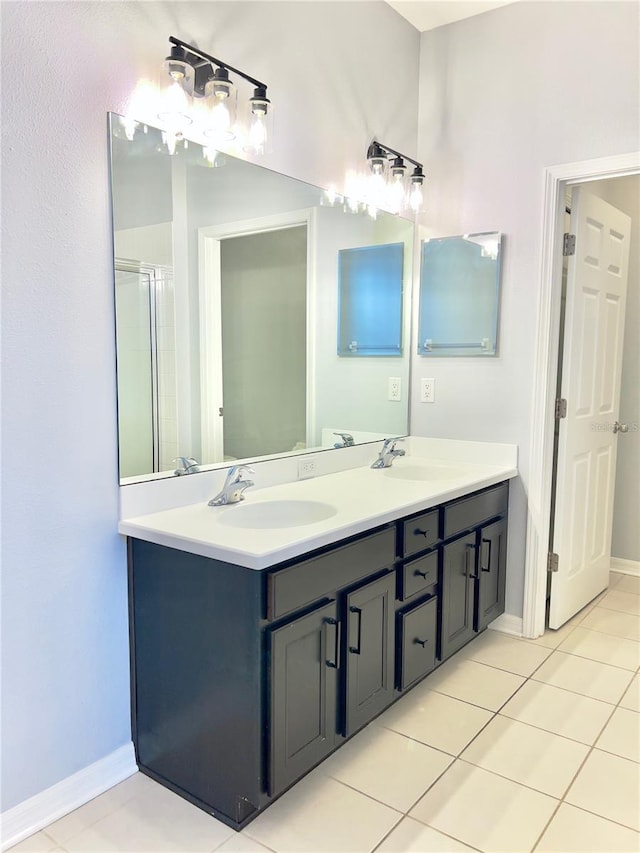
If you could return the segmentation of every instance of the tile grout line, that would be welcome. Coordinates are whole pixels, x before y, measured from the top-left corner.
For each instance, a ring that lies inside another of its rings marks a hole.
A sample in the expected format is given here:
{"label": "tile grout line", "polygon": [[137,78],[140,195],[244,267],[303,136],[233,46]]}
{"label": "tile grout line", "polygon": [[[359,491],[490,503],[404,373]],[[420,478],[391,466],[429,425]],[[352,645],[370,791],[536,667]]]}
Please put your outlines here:
{"label": "tile grout line", "polygon": [[[531,853],[536,849],[555,816],[563,803],[570,806],[574,804],[566,802],[566,798],[588,760],[593,753],[597,748],[596,744],[609,724],[626,693],[633,679],[631,680],[614,706],[605,723],[602,727],[570,782],[566,788],[553,814],[547,823],[534,845],[531,849]],[[582,808],[581,810],[604,820],[610,819],[587,809]],[[629,827],[616,821],[611,822],[637,832],[633,827]]]}
{"label": "tile grout line", "polygon": [[[612,709],[605,723],[595,739],[592,745],[582,743],[566,737],[564,739],[581,744],[588,747],[588,750],[583,761],[581,763],[572,779],[567,786],[561,798],[557,798],[517,781],[510,778],[486,769],[474,764],[466,759],[462,758],[462,755],[498,715],[506,717],[506,715],[501,715],[501,712],[505,707],[529,681],[533,681],[537,684],[546,682],[537,682],[533,677],[542,666],[552,657],[554,653],[559,651],[559,647],[551,649],[549,653],[539,665],[531,672],[529,676],[519,676],[525,679],[523,682],[496,711],[489,709],[483,709],[490,711],[493,715],[486,723],[476,734],[456,757],[446,770],[441,775],[445,773],[453,767],[456,761],[461,761],[469,766],[476,767],[486,772],[492,773],[494,775],[516,784],[557,801],[557,805],[545,826],[531,849],[533,852],[553,819],[557,813],[562,803],[565,802],[565,798],[568,792],[575,781],[582,768],[595,747],[595,744],[608,724],[627,691],[631,683],[632,678],[623,692],[616,704],[604,702],[603,700],[594,699],[594,701],[600,701],[604,704],[609,705]],[[416,802],[412,808],[416,807],[415,806],[436,783],[440,779],[437,779],[428,787],[420,798]],[[581,623],[577,623],[571,631],[567,635],[562,642],[566,640]],[[546,732],[559,737],[565,737],[554,732]],[[579,694],[574,691],[565,690],[575,695],[585,695],[583,694]],[[595,605],[586,612],[590,612],[599,605]],[[594,814],[585,809],[583,811]],[[467,843],[458,838],[456,840]],[[600,814],[595,816],[603,818]],[[486,666],[491,666],[487,664],[480,664]],[[533,728],[539,728],[534,726],[529,726]],[[496,667],[492,667],[490,668],[500,669]],[[522,723],[525,725],[530,725],[527,723]],[[464,660],[470,658],[461,658]],[[554,687],[557,685],[548,685]],[[453,699],[458,697],[449,697]],[[541,729],[537,729],[543,731],[548,731]],[[479,661],[475,661],[473,662],[480,663]],[[587,698],[595,698],[593,697],[584,697]],[[476,707],[483,707],[481,706],[473,706]],[[500,670],[510,672],[507,670]],[[430,824],[424,824],[428,826]],[[626,671],[630,670],[622,670]],[[560,689],[564,688],[556,688]],[[515,721],[519,722],[523,721]]]}
{"label": "tile grout line", "polygon": [[[592,745],[577,741],[554,732],[549,732],[548,730],[540,728],[518,720],[513,721],[520,722],[524,725],[530,725],[530,727],[547,733],[557,737],[561,737],[574,743],[578,743],[589,748],[578,769],[565,789],[561,798],[555,797],[540,790],[516,781],[510,778],[486,769],[474,764],[466,759],[462,758],[462,755],[480,735],[493,721],[499,715],[507,719],[514,719],[500,713],[505,707],[529,681],[533,681],[537,684],[546,682],[539,682],[532,678],[538,670],[552,657],[555,652],[559,651],[559,647],[550,648],[549,652],[536,668],[527,676],[516,673],[486,664],[479,661],[472,661],[481,665],[517,676],[525,679],[522,683],[505,701],[497,710],[489,709],[467,702],[466,704],[472,705],[472,707],[478,707],[492,714],[491,718],[479,729],[474,736],[454,758],[447,768],[430,784],[405,814],[404,817],[409,817],[411,812],[420,801],[455,764],[457,760],[460,761],[468,766],[475,767],[479,769],[523,787],[527,789],[548,797],[557,801],[557,805],[554,810],[543,830],[531,849],[534,850],[539,841],[553,819],[564,800],[564,798],[573,784],[584,764],[594,748],[595,743],[599,738],[609,722],[620,702],[626,693],[629,684],[619,699],[616,705],[596,699],[593,697],[584,697],[591,698],[595,701],[603,702],[602,704],[610,706],[612,710],[602,728],[598,734]],[[562,641],[563,643],[580,624],[579,621]],[[585,614],[585,618],[597,605],[593,605]],[[462,843],[467,843],[453,836],[449,836]],[[565,690],[575,695],[585,695],[579,694],[574,691]],[[433,692],[438,692],[442,695],[448,695],[432,688]],[[448,696],[457,701],[464,701],[456,697]],[[397,823],[385,838],[399,825]],[[470,658],[462,657],[461,660],[473,660]],[[412,818],[417,820],[421,823],[423,822],[418,818]],[[378,846],[385,840],[383,838],[377,846]],[[440,831],[434,827],[430,827],[436,831]],[[410,740],[416,740],[416,739],[408,737]],[[430,824],[423,824],[426,826],[430,826]],[[547,685],[553,687],[557,685]],[[514,638],[517,642],[518,638]],[[428,743],[424,745],[430,746]],[[435,746],[431,748],[437,749]],[[451,755],[445,752],[446,755]],[[407,735],[402,736],[409,737]],[[422,741],[417,742],[422,743]]]}

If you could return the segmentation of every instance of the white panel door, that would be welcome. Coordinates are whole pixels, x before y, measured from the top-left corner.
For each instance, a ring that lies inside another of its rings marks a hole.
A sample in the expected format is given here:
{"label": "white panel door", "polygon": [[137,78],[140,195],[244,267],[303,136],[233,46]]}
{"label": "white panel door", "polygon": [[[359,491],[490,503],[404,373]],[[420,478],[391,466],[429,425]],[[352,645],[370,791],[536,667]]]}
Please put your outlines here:
{"label": "white panel door", "polygon": [[558,571],[552,575],[549,622],[550,628],[558,628],[608,586],[609,579],[613,502],[618,434],[613,429],[619,413],[625,306],[631,221],[627,215],[582,189],[574,189],[570,232],[576,235],[575,254],[569,258],[561,394],[567,401],[567,417],[560,421],[558,450],[553,550],[559,557]]}

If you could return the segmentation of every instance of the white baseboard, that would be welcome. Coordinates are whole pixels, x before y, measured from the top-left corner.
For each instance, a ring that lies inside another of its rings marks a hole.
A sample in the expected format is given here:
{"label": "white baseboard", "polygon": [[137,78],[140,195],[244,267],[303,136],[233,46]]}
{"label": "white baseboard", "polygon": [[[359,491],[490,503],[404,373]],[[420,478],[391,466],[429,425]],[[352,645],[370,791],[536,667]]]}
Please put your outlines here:
{"label": "white baseboard", "polygon": [[491,622],[488,627],[489,629],[516,636],[522,637],[523,633],[523,621],[522,617],[517,617],[511,614],[503,613],[503,614]]}
{"label": "white baseboard", "polygon": [[621,558],[611,557],[611,569],[614,571],[631,575],[640,576],[640,561],[630,560]]}
{"label": "white baseboard", "polygon": [[129,743],[116,750],[109,755],[1,814],[0,818],[2,829],[2,850],[9,848],[84,804],[135,773],[137,769],[133,745]]}

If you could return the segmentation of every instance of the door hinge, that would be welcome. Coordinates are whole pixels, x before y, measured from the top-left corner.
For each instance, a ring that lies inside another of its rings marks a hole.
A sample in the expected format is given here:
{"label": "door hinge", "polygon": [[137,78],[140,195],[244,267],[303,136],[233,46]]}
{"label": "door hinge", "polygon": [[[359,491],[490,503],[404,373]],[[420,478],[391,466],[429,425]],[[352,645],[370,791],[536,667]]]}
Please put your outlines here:
{"label": "door hinge", "polygon": [[568,233],[563,234],[563,256],[571,256],[575,254],[576,239],[576,235]]}
{"label": "door hinge", "polygon": [[549,552],[548,556],[547,567],[547,572],[558,572],[559,559],[559,555],[553,552]]}
{"label": "door hinge", "polygon": [[567,400],[564,398],[557,398],[555,402],[555,416],[556,420],[566,418],[567,414]]}

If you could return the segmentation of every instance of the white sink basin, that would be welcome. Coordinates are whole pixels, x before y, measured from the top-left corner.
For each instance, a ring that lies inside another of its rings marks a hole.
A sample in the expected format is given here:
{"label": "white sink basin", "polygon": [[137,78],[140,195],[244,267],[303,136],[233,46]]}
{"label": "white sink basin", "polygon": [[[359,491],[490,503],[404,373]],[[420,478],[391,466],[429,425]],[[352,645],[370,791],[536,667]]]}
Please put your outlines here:
{"label": "white sink basin", "polygon": [[460,466],[441,464],[400,464],[396,461],[392,466],[384,470],[385,475],[392,478],[419,481],[445,481],[455,479],[464,475],[468,470]]}
{"label": "white sink basin", "polygon": [[287,528],[302,526],[325,520],[337,514],[337,508],[323,502],[307,500],[276,500],[251,503],[241,503],[225,507],[219,519],[222,524],[234,527],[254,529]]}

